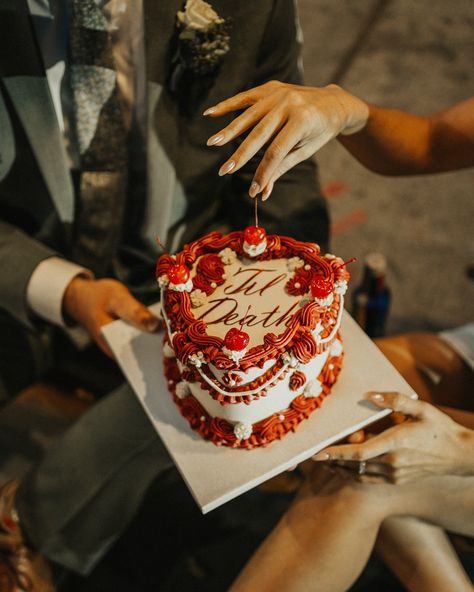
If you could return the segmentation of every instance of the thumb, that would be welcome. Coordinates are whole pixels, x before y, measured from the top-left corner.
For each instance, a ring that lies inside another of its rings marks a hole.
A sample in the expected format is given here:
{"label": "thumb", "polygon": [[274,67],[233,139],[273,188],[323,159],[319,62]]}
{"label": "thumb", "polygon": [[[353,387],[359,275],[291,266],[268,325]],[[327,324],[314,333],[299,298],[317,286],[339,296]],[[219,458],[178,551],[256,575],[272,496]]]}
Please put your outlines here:
{"label": "thumb", "polygon": [[426,406],[430,407],[428,404],[417,399],[417,395],[413,392],[410,396],[397,392],[371,392],[367,398],[380,408],[388,408],[403,413],[404,415],[408,415],[416,417],[422,417],[426,415]]}
{"label": "thumb", "polygon": [[136,327],[147,332],[153,332],[157,331],[160,325],[160,320],[145,306],[135,299],[127,289],[123,289],[120,294],[120,297],[113,299],[111,312],[117,317],[127,321]]}

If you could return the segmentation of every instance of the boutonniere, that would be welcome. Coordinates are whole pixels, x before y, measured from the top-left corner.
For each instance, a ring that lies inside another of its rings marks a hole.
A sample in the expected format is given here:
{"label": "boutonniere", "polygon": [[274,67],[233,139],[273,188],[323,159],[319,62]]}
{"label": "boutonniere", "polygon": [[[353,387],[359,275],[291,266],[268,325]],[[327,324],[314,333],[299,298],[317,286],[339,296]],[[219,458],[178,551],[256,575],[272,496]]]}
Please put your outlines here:
{"label": "boutonniere", "polygon": [[196,103],[203,99],[205,94],[212,84],[219,68],[230,48],[230,40],[231,20],[220,17],[211,5],[203,0],[186,0],[183,10],[177,12],[175,44],[170,81],[171,91],[177,95],[180,100],[184,97],[178,96],[183,92],[188,95],[187,102],[188,111],[197,107]]}

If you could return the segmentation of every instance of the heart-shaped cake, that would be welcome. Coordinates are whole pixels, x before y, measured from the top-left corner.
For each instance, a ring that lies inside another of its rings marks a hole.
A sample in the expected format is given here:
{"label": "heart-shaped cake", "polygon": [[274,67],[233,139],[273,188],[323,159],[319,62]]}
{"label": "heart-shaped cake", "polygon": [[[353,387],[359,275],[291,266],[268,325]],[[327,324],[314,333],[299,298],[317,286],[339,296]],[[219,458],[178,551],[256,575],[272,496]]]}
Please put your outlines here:
{"label": "heart-shaped cake", "polygon": [[267,236],[261,227],[250,227],[225,235],[213,232],[187,245],[176,255],[164,254],[157,263],[157,279],[161,289],[162,312],[166,327],[164,350],[165,374],[173,399],[192,428],[216,444],[247,449],[266,445],[291,431],[321,405],[336,380],[342,364],[343,351],[339,329],[349,274],[342,259],[329,254],[321,256],[319,246],[282,236]]}

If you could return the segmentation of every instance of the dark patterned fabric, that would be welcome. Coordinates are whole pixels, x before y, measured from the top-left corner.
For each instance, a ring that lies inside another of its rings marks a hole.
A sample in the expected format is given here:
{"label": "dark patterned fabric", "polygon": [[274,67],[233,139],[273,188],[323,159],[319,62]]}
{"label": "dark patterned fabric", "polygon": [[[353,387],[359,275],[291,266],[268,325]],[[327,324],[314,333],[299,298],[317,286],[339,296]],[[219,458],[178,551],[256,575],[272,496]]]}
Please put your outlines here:
{"label": "dark patterned fabric", "polygon": [[80,155],[80,174],[73,255],[75,260],[91,269],[99,276],[107,275],[118,247],[121,236],[128,179],[127,131],[124,122],[123,103],[120,94],[113,56],[111,36],[107,29],[108,24],[106,16],[93,0],[72,0],[69,43],[70,61],[70,77],[73,97],[76,139]]}

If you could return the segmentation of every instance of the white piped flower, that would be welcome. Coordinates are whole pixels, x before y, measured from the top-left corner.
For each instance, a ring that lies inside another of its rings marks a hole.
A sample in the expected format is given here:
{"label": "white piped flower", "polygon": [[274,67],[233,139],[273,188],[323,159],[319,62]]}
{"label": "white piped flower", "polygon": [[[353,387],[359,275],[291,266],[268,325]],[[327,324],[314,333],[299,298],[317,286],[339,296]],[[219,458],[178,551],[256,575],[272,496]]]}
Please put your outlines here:
{"label": "white piped flower", "polygon": [[336,294],[343,295],[346,293],[348,286],[348,282],[345,280],[337,280],[334,284],[334,290]]}
{"label": "white piped flower", "polygon": [[204,355],[202,351],[200,351],[195,354],[190,355],[188,359],[188,362],[198,368],[202,366],[205,362],[204,357]]}
{"label": "white piped flower", "polygon": [[190,389],[188,383],[185,381],[181,381],[176,384],[175,391],[176,396],[180,399],[183,399],[190,395]]}
{"label": "white piped flower", "polygon": [[342,354],[343,350],[343,346],[340,340],[336,339],[335,339],[332,344],[330,348],[330,356],[338,357]]}
{"label": "white piped flower", "polygon": [[193,308],[197,308],[201,306],[206,302],[207,298],[207,294],[203,291],[199,289],[194,289],[190,294],[190,296],[191,304]]}
{"label": "white piped flower", "polygon": [[287,364],[292,368],[296,369],[300,367],[300,362],[296,356],[292,353],[292,352],[288,351],[282,354],[281,358],[284,364]]}
{"label": "white piped flower", "polygon": [[304,261],[300,258],[296,256],[289,258],[287,262],[287,266],[290,271],[295,271],[295,270],[304,266]]}
{"label": "white piped flower", "polygon": [[333,303],[334,297],[332,293],[330,293],[327,297],[323,298],[314,298],[315,302],[317,302],[320,306],[324,306],[325,307],[329,306]]}
{"label": "white piped flower", "polygon": [[218,253],[224,265],[230,265],[236,261],[237,260],[237,256],[236,252],[231,249],[232,248],[227,247]]}
{"label": "white piped flower", "polygon": [[234,427],[234,433],[237,438],[237,439],[242,440],[248,439],[251,435],[253,431],[253,428],[251,424],[246,424],[242,422],[238,422]]}
{"label": "white piped flower", "polygon": [[306,398],[311,398],[318,397],[322,392],[322,385],[320,381],[316,378],[307,383],[303,393]]}
{"label": "white piped flower", "polygon": [[177,284],[169,283],[169,288],[172,290],[179,292],[185,292],[183,291],[191,292],[193,288],[193,283],[191,278],[190,277],[186,283]]}
{"label": "white piped flower", "polygon": [[158,284],[161,289],[165,288],[168,286],[169,282],[168,278],[166,274],[160,275],[157,279]]}
{"label": "white piped flower", "polygon": [[251,257],[255,257],[263,253],[267,246],[267,242],[265,238],[263,241],[256,245],[252,245],[248,243],[245,240],[243,243],[243,249],[245,253]]}

